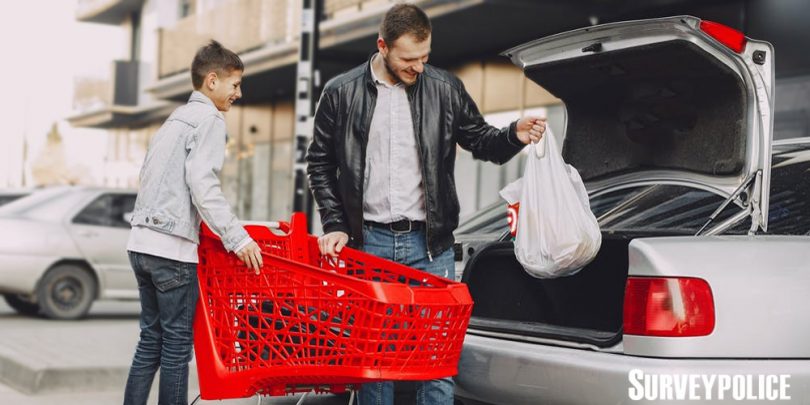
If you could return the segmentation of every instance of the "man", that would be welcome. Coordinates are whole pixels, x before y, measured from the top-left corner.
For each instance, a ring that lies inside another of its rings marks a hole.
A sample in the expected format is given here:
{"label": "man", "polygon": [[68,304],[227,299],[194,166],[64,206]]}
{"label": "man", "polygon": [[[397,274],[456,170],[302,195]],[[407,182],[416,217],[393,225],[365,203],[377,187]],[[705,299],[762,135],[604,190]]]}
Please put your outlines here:
{"label": "man", "polygon": [[[454,275],[453,232],[458,225],[459,207],[454,178],[456,144],[472,152],[475,158],[502,164],[518,153],[527,143],[540,141],[545,128],[545,121],[528,116],[501,130],[487,125],[460,80],[449,72],[427,65],[431,44],[431,26],[427,14],[412,4],[396,4],[384,16],[377,41],[378,52],[366,63],[334,78],[326,84],[315,117],[314,138],[307,155],[310,186],[318,205],[325,234],[319,240],[321,253],[336,256],[347,243],[372,254],[451,279]],[[453,380],[448,378],[418,383],[417,404],[453,404]],[[360,405],[393,404],[393,383],[364,384],[359,396]]]}

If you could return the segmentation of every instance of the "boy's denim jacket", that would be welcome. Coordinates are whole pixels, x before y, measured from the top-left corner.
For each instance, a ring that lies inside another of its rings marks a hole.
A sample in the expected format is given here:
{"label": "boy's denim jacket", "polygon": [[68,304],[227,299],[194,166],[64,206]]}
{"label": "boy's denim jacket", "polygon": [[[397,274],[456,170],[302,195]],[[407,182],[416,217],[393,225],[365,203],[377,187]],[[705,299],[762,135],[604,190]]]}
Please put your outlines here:
{"label": "boy's denim jacket", "polygon": [[227,135],[224,118],[209,98],[198,91],[194,91],[187,104],[176,109],[151,140],[145,160],[140,173],[140,186],[131,221],[132,226],[144,226],[157,231],[185,238],[199,244],[199,229],[201,219],[220,236],[226,249],[232,252],[249,237],[230,207],[222,192],[218,175],[223,165]]}

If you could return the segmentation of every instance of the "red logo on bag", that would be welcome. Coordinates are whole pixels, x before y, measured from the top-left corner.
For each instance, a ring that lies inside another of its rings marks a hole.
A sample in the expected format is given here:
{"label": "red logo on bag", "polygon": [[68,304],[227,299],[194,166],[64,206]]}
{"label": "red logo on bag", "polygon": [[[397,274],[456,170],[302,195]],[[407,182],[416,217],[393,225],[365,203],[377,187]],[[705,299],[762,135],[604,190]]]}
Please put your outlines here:
{"label": "red logo on bag", "polygon": [[520,203],[518,202],[508,206],[507,211],[507,221],[509,225],[509,229],[512,237],[516,237],[518,215]]}

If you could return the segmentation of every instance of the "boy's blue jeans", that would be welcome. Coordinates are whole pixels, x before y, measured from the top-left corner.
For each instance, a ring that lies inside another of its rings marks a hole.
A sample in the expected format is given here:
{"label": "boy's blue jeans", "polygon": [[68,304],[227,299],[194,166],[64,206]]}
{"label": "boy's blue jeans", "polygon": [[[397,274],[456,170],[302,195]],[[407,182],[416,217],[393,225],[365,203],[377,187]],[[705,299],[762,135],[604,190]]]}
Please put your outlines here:
{"label": "boy's blue jeans", "polygon": [[124,405],[146,405],[155,374],[160,368],[159,394],[158,405],[188,405],[188,389],[189,363],[192,355],[193,335],[192,326],[197,299],[199,294],[197,282],[197,265],[129,251],[129,258],[137,279],[141,304],[140,325],[140,337],[130,370],[124,396]]}
{"label": "boy's blue jeans", "polygon": [[[453,279],[455,274],[453,249],[451,248],[429,260],[427,255],[425,235],[424,230],[405,232],[394,232],[388,229],[367,225],[363,225],[363,231],[364,245],[363,250],[368,253],[413,267],[441,277]],[[417,405],[453,405],[453,397],[454,383],[451,377],[417,383],[416,400]],[[359,405],[394,405],[394,386],[392,382],[380,382],[363,384],[358,395]]]}

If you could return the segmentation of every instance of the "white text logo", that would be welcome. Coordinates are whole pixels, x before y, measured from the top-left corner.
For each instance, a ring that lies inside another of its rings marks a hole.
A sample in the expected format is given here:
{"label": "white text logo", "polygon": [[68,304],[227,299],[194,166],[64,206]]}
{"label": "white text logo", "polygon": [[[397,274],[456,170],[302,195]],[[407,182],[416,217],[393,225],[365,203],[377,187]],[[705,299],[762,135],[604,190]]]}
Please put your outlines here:
{"label": "white text logo", "polygon": [[630,399],[635,401],[644,400],[722,400],[732,399],[736,401],[775,401],[791,399],[787,392],[790,386],[788,382],[790,375],[784,374],[735,374],[648,374],[638,369],[632,369],[628,375],[629,384],[628,395]]}

